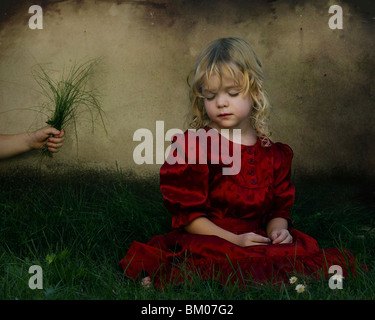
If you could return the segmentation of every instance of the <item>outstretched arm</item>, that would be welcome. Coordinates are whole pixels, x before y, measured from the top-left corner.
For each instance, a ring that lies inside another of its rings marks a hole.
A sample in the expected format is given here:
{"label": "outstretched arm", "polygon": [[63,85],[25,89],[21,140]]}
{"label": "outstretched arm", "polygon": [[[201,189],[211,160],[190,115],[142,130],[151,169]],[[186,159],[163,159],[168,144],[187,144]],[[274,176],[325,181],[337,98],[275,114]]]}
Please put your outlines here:
{"label": "outstretched arm", "polygon": [[49,126],[47,126],[36,131],[29,133],[27,132],[18,134],[8,135],[0,134],[0,159],[11,157],[16,155],[22,153],[29,151],[33,149],[39,149],[46,145],[49,151],[54,152],[58,152],[64,140],[64,130],[60,131],[56,129]]}
{"label": "outstretched arm", "polygon": [[254,233],[248,233],[237,235],[222,228],[218,226],[205,217],[198,217],[189,223],[185,228],[186,231],[193,234],[208,235],[214,235],[233,243],[240,246],[244,247],[256,245],[264,245],[270,243],[270,239]]}

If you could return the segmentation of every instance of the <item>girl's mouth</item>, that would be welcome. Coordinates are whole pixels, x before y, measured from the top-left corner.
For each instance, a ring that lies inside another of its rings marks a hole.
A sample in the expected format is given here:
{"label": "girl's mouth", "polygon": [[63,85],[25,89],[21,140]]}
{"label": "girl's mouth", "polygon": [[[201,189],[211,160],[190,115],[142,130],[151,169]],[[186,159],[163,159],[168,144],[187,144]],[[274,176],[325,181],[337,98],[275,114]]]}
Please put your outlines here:
{"label": "girl's mouth", "polygon": [[219,114],[218,117],[221,118],[226,118],[231,116],[231,114],[227,113],[221,113],[223,114]]}

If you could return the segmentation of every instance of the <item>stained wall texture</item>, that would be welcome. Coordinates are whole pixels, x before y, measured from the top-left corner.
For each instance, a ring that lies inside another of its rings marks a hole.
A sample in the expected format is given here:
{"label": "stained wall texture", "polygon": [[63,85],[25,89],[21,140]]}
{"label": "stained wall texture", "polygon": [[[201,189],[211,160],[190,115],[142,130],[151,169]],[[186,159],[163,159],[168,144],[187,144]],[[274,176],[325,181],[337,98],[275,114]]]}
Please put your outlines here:
{"label": "stained wall texture", "polygon": [[[150,130],[156,143],[156,121],[164,121],[164,132],[172,128],[184,129],[184,116],[189,106],[187,77],[199,52],[207,42],[220,37],[236,36],[244,38],[253,44],[264,66],[267,88],[273,106],[272,121],[272,140],[288,143],[294,150],[294,175],[332,173],[374,175],[375,161],[374,132],[375,58],[375,7],[371,1],[179,1],[160,0],[150,1],[87,1],[44,1],[2,1],[0,31],[0,133],[16,133],[36,129],[44,125],[46,115],[41,107],[46,101],[31,73],[33,67],[39,62],[58,77],[62,70],[77,61],[98,57],[102,59],[97,71],[90,81],[90,85],[100,88],[102,102],[108,134],[96,120],[93,132],[89,115],[82,114],[77,123],[78,143],[72,126],[66,128],[66,140],[62,150],[51,159],[41,160],[37,151],[0,161],[0,171],[4,173],[38,168],[47,174],[89,169],[115,171],[117,167],[134,170],[137,175],[157,175],[160,167],[155,158],[153,164],[136,165],[132,154],[139,141],[133,141],[134,131],[143,128]],[[43,10],[43,30],[33,30],[28,27],[31,15],[28,11],[31,5],[40,5]],[[332,15],[327,10],[335,4],[343,8],[343,29],[330,30],[328,22]],[[153,153],[168,146],[169,142],[162,143],[154,146]]]}

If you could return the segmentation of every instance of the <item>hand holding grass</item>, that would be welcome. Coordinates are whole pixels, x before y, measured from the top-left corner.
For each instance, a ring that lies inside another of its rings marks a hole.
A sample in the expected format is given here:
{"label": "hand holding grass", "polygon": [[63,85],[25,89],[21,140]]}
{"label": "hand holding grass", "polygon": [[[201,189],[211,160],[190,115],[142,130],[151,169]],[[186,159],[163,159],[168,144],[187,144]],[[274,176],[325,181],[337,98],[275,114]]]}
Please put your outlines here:
{"label": "hand holding grass", "polygon": [[[103,112],[100,105],[99,96],[96,88],[90,90],[88,82],[89,78],[94,72],[94,68],[98,63],[100,59],[94,59],[81,64],[74,64],[70,69],[66,75],[64,72],[59,80],[55,80],[45,71],[41,65],[38,65],[38,69],[34,70],[34,76],[42,90],[42,94],[47,98],[49,107],[52,107],[51,114],[46,123],[52,127],[60,130],[72,122],[74,125],[74,129],[77,139],[76,120],[79,114],[79,109],[83,108],[90,113],[92,122],[94,122],[94,112],[98,115],[105,129],[104,122],[102,116]],[[42,149],[42,154],[52,156],[51,152],[58,147],[61,141],[54,139],[59,137],[50,138],[45,148]]]}
{"label": "hand holding grass", "polygon": [[58,152],[62,145],[65,138],[64,137],[65,133],[63,129],[61,131],[49,126],[43,128],[29,134],[29,144],[32,149],[41,149],[45,146],[50,152],[54,153]]}
{"label": "hand holding grass", "polygon": [[32,132],[26,132],[18,134],[4,134],[0,135],[0,159],[8,158],[31,150],[36,149],[40,149],[44,148],[48,149],[48,151],[53,153],[58,152],[62,145],[64,140],[64,130],[60,131],[56,129],[49,126],[47,126]]}

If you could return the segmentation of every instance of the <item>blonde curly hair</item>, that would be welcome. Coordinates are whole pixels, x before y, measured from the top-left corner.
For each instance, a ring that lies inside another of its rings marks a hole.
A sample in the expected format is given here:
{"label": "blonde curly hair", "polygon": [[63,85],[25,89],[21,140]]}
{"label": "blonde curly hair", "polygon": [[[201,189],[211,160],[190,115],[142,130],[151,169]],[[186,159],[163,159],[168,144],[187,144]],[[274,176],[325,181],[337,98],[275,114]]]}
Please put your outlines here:
{"label": "blonde curly hair", "polygon": [[[205,110],[202,89],[212,75],[217,75],[221,80],[223,75],[223,70],[229,71],[236,84],[240,85],[245,94],[249,93],[253,103],[251,115],[249,121],[262,141],[264,145],[268,145],[269,139],[271,135],[269,128],[269,116],[271,107],[263,84],[264,76],[261,63],[257,57],[251,45],[241,38],[222,38],[211,42],[204,48],[198,57],[194,69],[187,79],[190,87],[190,94],[191,108],[188,117],[188,124],[190,128],[197,129],[205,127],[210,121]],[[190,85],[190,79],[191,75],[194,76]]]}

